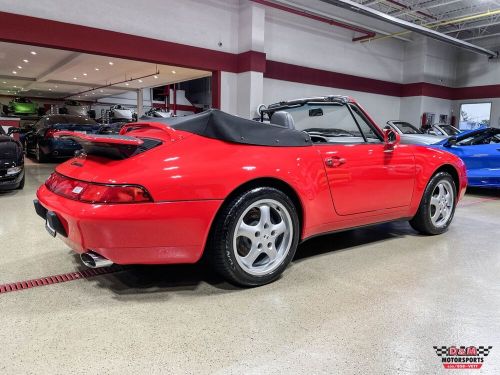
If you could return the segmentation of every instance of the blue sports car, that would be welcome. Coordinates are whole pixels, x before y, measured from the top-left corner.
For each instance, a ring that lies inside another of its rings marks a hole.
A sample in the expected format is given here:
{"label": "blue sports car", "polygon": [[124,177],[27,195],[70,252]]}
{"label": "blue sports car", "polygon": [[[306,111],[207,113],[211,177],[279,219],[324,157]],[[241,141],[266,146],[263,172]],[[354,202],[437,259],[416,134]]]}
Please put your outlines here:
{"label": "blue sports car", "polygon": [[467,168],[468,186],[473,187],[479,187],[500,188],[500,128],[494,128],[484,127],[482,128],[464,132],[448,138],[430,146],[443,149],[452,153],[460,157],[465,163]]}

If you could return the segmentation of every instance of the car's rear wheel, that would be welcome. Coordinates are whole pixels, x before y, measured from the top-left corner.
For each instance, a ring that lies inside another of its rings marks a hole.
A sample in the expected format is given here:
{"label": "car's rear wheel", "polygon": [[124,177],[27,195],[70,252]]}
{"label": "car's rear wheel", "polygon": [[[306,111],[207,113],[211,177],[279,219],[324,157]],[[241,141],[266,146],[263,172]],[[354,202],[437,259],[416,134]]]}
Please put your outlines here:
{"label": "car's rear wheel", "polygon": [[43,163],[47,161],[47,157],[40,148],[39,144],[38,143],[36,144],[35,155],[36,159],[38,163]]}
{"label": "car's rear wheel", "polygon": [[431,235],[441,234],[447,230],[453,218],[457,201],[456,197],[457,191],[454,180],[450,174],[446,172],[439,172],[432,177],[426,188],[416,215],[410,222],[411,226],[416,230],[424,234]]}
{"label": "car's rear wheel", "polygon": [[245,286],[259,286],[276,280],[294,257],[300,235],[298,218],[296,208],[288,196],[279,190],[269,187],[259,187],[242,193],[227,202],[215,220],[211,235],[209,246],[209,259],[213,264],[216,271],[231,282]]}

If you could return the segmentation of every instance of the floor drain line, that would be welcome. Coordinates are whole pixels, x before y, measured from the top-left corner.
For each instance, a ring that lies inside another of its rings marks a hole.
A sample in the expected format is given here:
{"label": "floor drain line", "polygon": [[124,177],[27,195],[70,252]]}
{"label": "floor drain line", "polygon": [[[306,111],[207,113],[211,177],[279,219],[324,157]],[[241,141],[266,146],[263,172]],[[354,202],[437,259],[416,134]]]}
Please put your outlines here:
{"label": "floor drain line", "polygon": [[117,272],[121,269],[116,266],[111,267],[106,267],[93,269],[89,269],[51,276],[43,277],[35,279],[16,282],[0,285],[0,294],[11,292],[20,291],[32,288],[45,286],[77,280],[81,279],[85,279],[100,275]]}

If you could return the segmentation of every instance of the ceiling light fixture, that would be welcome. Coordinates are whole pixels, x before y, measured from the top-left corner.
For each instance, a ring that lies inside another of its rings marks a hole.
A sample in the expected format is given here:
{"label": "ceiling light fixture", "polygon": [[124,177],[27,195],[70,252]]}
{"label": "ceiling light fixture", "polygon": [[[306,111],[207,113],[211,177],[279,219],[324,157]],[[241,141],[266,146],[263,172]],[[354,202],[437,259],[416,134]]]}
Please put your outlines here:
{"label": "ceiling light fixture", "polygon": [[28,63],[30,61],[26,59],[23,59],[23,60],[24,63]]}
{"label": "ceiling light fixture", "polygon": [[171,74],[176,74],[176,71],[174,70],[170,71],[173,73]]}
{"label": "ceiling light fixture", "polygon": [[83,73],[83,76],[87,76],[87,73]]}
{"label": "ceiling light fixture", "polygon": [[77,80],[77,77],[73,77],[73,80]]}
{"label": "ceiling light fixture", "polygon": [[50,88],[47,90],[52,91],[52,89]]}
{"label": "ceiling light fixture", "polygon": [[100,90],[101,93],[105,91],[104,90]]}
{"label": "ceiling light fixture", "polygon": [[158,76],[156,75],[153,76],[155,77],[153,78],[158,79]]}
{"label": "ceiling light fixture", "polygon": [[98,69],[96,66],[95,71],[99,71],[99,67]]}
{"label": "ceiling light fixture", "polygon": [[140,79],[139,78],[138,82],[141,83],[144,81]]}
{"label": "ceiling light fixture", "polygon": [[33,51],[29,52],[33,55],[37,55],[37,52]]}
{"label": "ceiling light fixture", "polygon": [[17,71],[12,71],[13,74],[17,74]]}
{"label": "ceiling light fixture", "polygon": [[8,82],[4,81],[1,83],[5,84]]}
{"label": "ceiling light fixture", "polygon": [[22,66],[17,66],[18,69],[22,69]]}
{"label": "ceiling light fixture", "polygon": [[128,84],[130,83],[125,83],[126,86],[130,85]]}
{"label": "ceiling light fixture", "polygon": [[53,87],[58,88],[58,86],[56,85]]}
{"label": "ceiling light fixture", "polygon": [[113,65],[115,64],[111,61],[110,60],[109,65]]}

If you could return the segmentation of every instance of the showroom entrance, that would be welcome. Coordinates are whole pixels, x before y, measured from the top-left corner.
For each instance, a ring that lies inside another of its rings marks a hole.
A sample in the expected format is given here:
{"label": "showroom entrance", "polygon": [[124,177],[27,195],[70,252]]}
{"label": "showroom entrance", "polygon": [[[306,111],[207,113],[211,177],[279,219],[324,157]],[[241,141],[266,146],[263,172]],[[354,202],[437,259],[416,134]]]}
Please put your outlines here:
{"label": "showroom entrance", "polygon": [[180,116],[201,111],[212,106],[211,72],[172,65],[159,64],[34,46],[0,42],[0,49],[2,53],[0,68],[0,108],[3,116],[9,118],[19,118],[23,121],[36,121],[42,114],[75,114],[89,116],[100,122],[113,122],[119,119],[128,121],[146,114],[163,117],[170,116]]}

